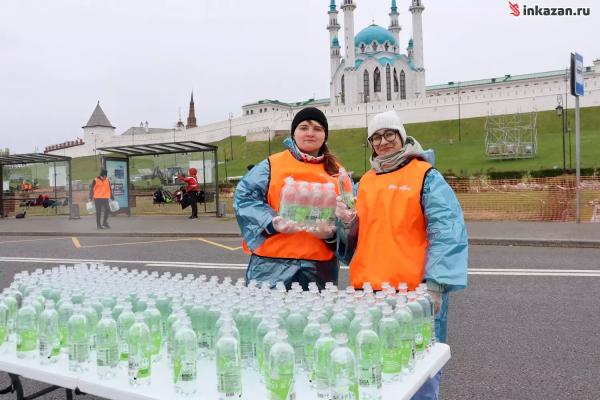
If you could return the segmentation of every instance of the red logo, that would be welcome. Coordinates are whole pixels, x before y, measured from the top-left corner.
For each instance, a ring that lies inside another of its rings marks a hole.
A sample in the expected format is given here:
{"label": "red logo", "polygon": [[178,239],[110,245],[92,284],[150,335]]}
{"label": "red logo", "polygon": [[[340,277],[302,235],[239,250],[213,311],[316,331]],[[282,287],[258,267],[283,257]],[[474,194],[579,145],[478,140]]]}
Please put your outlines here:
{"label": "red logo", "polygon": [[511,15],[515,16],[519,16],[520,14],[519,6],[518,3],[514,3],[514,4],[509,1],[508,3],[511,11]]}

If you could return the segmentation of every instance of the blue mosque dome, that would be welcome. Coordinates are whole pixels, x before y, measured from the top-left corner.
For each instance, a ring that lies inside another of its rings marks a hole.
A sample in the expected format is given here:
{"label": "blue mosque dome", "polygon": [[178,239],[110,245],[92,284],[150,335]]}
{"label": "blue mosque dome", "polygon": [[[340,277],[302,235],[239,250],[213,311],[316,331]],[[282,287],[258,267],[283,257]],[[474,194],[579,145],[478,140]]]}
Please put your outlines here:
{"label": "blue mosque dome", "polygon": [[359,32],[355,37],[355,46],[359,47],[362,42],[366,45],[370,45],[374,41],[382,45],[387,41],[391,46],[397,45],[396,39],[393,34],[386,29],[382,27],[375,24],[372,24]]}

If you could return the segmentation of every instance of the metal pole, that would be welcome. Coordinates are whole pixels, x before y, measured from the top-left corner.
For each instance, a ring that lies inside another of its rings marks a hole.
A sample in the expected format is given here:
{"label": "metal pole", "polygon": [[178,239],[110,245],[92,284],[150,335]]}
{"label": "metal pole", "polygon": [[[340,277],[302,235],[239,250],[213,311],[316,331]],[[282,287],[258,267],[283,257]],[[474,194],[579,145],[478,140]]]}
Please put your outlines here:
{"label": "metal pole", "polygon": [[72,210],[73,206],[72,201],[72,163],[70,158],[68,161],[68,167],[69,171],[68,176],[68,181],[69,185],[68,196],[69,218],[70,219],[72,219]]}
{"label": "metal pole", "polygon": [[0,164],[0,218],[4,218],[4,193],[3,176],[4,168],[3,164]]}
{"label": "metal pole", "polygon": [[575,128],[576,130],[575,134],[576,170],[576,223],[580,223],[580,185],[580,117],[579,96],[575,96],[575,103],[576,107],[575,112],[576,124]]}
{"label": "metal pole", "polygon": [[365,128],[366,136],[365,134],[364,153],[364,157],[363,155],[364,163],[364,173],[368,172],[367,171],[367,158],[368,152],[367,154],[368,140],[368,111],[367,107],[368,105],[367,100],[368,102],[368,97],[369,96],[365,95]]}
{"label": "metal pole", "polygon": [[458,139],[460,143],[461,141],[461,113],[460,94],[460,81],[458,81],[458,93],[457,91],[458,97]]}
{"label": "metal pole", "polygon": [[231,160],[233,160],[233,153],[232,134],[232,119],[233,115],[230,111],[229,116],[229,129],[230,147],[230,152]]}
{"label": "metal pole", "polygon": [[58,209],[57,202],[58,201],[57,196],[57,190],[56,186],[57,182],[56,181],[57,179],[56,162],[53,162],[54,176],[54,189],[55,211],[55,215],[59,214],[58,213]]}
{"label": "metal pole", "polygon": [[[216,216],[219,217],[219,199],[218,178],[218,147],[217,149],[213,151],[215,162],[215,198],[216,212]],[[205,213],[206,211],[206,200],[205,202]]]}
{"label": "metal pole", "polygon": [[[565,139],[564,125],[563,123],[562,136],[562,148],[563,166],[563,174],[567,173],[566,172],[566,164]],[[564,116],[564,111],[563,114]]]}

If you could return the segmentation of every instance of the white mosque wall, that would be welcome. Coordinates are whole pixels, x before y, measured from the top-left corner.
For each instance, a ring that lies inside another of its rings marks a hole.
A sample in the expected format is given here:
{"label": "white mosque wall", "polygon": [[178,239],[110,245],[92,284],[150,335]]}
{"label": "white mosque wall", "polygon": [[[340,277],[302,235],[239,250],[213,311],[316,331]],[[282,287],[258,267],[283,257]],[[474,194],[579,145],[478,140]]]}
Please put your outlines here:
{"label": "white mosque wall", "polygon": [[[555,81],[551,78],[534,85],[524,86],[523,81],[517,86],[489,85],[481,91],[470,92],[471,87],[461,88],[460,96],[447,90],[436,91],[441,95],[415,99],[389,102],[367,103],[365,112],[365,104],[320,107],[327,116],[330,129],[343,129],[364,127],[366,118],[370,119],[374,114],[393,109],[397,110],[405,123],[414,123],[458,119],[458,111],[460,103],[460,118],[466,118],[522,112],[554,110],[557,105],[557,96],[562,95],[564,107],[565,81]],[[85,144],[55,151],[50,153],[76,157],[95,155],[94,147],[117,146],[192,140],[205,143],[217,142],[230,136],[230,120],[225,120],[190,129],[151,134],[110,136],[105,133],[97,134],[94,144],[93,133],[85,134]],[[291,124],[291,116],[289,110],[273,110],[270,104],[265,104],[266,111],[231,119],[231,135],[236,136],[246,136],[249,141],[267,140],[268,136],[278,131],[288,131]],[[581,107],[600,106],[600,74],[596,73],[586,77],[585,82],[586,93],[580,100]],[[574,107],[574,98],[569,95],[568,104],[570,109]]]}

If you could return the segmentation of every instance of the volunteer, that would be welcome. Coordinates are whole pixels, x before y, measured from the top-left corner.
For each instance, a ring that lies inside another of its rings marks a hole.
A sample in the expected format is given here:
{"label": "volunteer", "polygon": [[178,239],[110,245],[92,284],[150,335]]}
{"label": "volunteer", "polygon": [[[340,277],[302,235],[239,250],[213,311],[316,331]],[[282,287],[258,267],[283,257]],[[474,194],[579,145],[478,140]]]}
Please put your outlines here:
{"label": "volunteer", "polygon": [[[109,228],[108,219],[110,211],[109,204],[109,199],[114,200],[110,181],[107,176],[107,170],[103,168],[100,172],[99,176],[94,179],[91,184],[88,197],[90,201],[93,199],[95,203],[96,215],[97,229]],[[100,223],[102,210],[104,210],[104,216],[102,224]]]}
{"label": "volunteer", "polygon": [[[433,166],[433,154],[432,150],[424,151],[417,140],[407,135],[399,115],[393,110],[374,116],[368,126],[368,142],[372,149],[371,168],[360,180],[354,209],[349,208],[339,197],[336,214],[340,222],[338,255],[349,263],[351,285],[360,289],[365,282],[370,282],[374,289],[381,289],[382,282],[388,282],[397,288],[399,283],[406,282],[411,290],[424,281],[436,304],[435,329],[437,341],[446,342],[448,302],[448,293],[466,288],[467,278],[468,242],[462,209],[453,191],[441,175]],[[438,399],[440,373],[426,382],[413,399]]]}
{"label": "volunteer", "polygon": [[298,230],[295,224],[278,217],[280,194],[286,177],[292,177],[297,181],[302,181],[323,183],[331,182],[335,184],[339,166],[336,158],[329,150],[326,143],[328,135],[328,123],[324,114],[316,108],[308,107],[298,112],[293,119],[291,126],[291,137],[284,140],[285,150],[270,156],[251,169],[238,184],[234,196],[234,210],[244,241],[244,249],[251,254],[246,274],[247,281],[254,280],[268,283],[273,288],[278,281],[283,281],[288,289],[293,282],[299,282],[305,291],[310,282],[316,282],[317,286],[322,289],[328,281],[337,283],[339,264],[335,254],[336,239],[335,228],[321,224],[318,229],[310,233]]}

